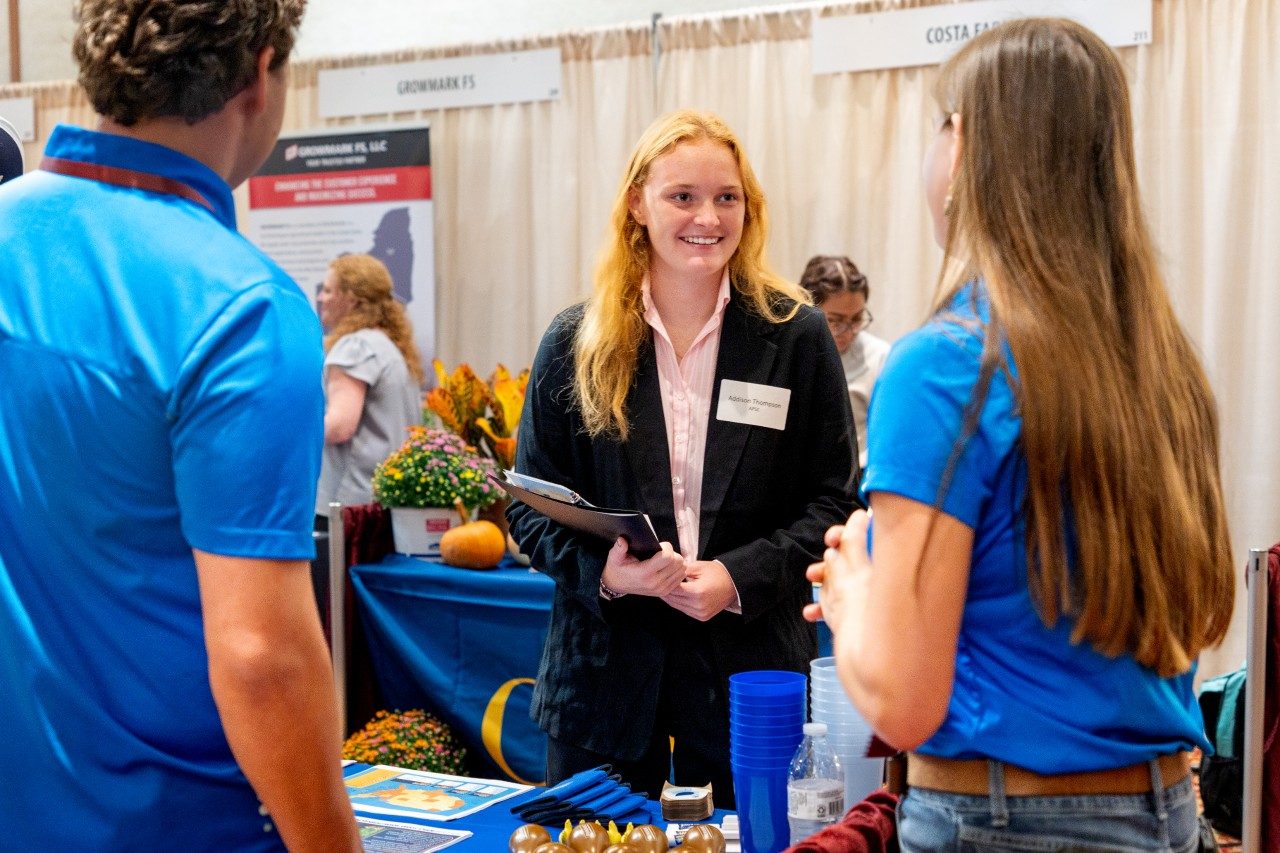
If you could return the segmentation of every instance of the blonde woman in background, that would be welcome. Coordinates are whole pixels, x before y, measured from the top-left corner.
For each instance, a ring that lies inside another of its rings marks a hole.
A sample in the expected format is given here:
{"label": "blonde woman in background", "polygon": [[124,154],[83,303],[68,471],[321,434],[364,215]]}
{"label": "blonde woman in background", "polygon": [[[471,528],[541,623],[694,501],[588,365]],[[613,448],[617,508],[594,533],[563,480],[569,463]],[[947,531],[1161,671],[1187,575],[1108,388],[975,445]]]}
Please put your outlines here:
{"label": "blonde woman in background", "polygon": [[856,441],[859,448],[859,467],[865,467],[867,458],[866,416],[870,395],[889,351],[889,343],[865,331],[872,321],[872,315],[868,307],[869,287],[866,277],[848,257],[819,255],[811,258],[806,265],[799,283],[811,296],[814,304],[823,312],[841,358],[852,410]]}
{"label": "blonde woman in background", "polygon": [[[513,537],[538,568],[557,581],[551,623],[533,696],[532,716],[549,736],[547,781],[551,785],[579,771],[609,762],[634,788],[657,798],[672,766],[678,785],[712,785],[717,806],[734,804],[729,755],[727,678],[751,668],[806,671],[817,650],[816,633],[800,616],[801,605],[812,598],[804,567],[821,553],[823,532],[852,509],[850,417],[842,370],[825,322],[801,289],[774,274],[765,257],[767,225],[764,195],[736,136],[717,116],[685,110],[660,118],[641,136],[621,185],[591,298],[556,317],[535,358],[520,428],[517,470],[563,484],[596,505],[646,511],[663,545],[660,553],[642,560],[628,553],[627,542],[605,543],[572,531],[518,503],[508,510]],[[755,411],[729,398],[761,398]]]}
{"label": "blonde woman in background", "polygon": [[902,850],[1194,850],[1199,842],[1188,752],[1208,745],[1193,688],[1198,653],[1223,639],[1232,611],[1234,582],[1218,463],[1219,436],[1213,395],[1193,347],[1173,313],[1139,200],[1128,89],[1118,57],[1093,32],[1065,19],[1008,21],[977,36],[942,66],[936,85],[941,125],[925,162],[927,200],[946,262],[932,319],[893,346],[869,412],[870,455],[864,485],[874,516],[874,547],[869,557],[866,513],[828,532],[826,559],[809,570],[823,591],[808,615],[824,615],[834,631],[838,671],[850,695],[884,740],[908,751],[909,790],[899,809]]}
{"label": "blonde woman in background", "polygon": [[315,511],[321,529],[329,503],[360,504],[372,501],[372,470],[407,438],[407,427],[421,422],[421,388],[423,374],[410,323],[402,306],[393,296],[393,281],[382,262],[366,254],[342,255],[331,264],[316,303],[324,329],[325,443]]}

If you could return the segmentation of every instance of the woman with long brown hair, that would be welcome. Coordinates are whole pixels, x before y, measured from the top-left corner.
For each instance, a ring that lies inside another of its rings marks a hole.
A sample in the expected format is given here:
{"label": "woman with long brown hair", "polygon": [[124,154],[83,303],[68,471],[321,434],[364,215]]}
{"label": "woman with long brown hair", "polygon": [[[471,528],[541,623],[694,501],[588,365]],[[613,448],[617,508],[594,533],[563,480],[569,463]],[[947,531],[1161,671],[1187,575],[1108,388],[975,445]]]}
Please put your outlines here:
{"label": "woman with long brown hair", "polygon": [[1233,579],[1218,463],[1218,428],[1212,393],[1192,345],[1174,315],[1142,212],[1137,185],[1128,89],[1117,57],[1096,35],[1070,20],[1027,19],[1007,22],[977,36],[943,66],[936,87],[941,126],[925,160],[926,195],[946,261],[932,318],[893,347],[871,404],[869,461],[864,485],[874,517],[874,543],[868,556],[867,515],[828,532],[826,560],[809,571],[823,586],[819,609],[836,634],[837,666],[846,689],[883,739],[911,753],[899,827],[903,850],[1018,849],[1189,850],[1198,843],[1187,752],[1207,745],[1192,685],[1198,652],[1223,639],[1232,611]]}
{"label": "woman with long brown hair", "polygon": [[421,422],[421,386],[423,374],[411,326],[403,307],[394,297],[391,276],[382,261],[365,254],[348,254],[333,260],[317,300],[320,318],[325,331],[325,445],[315,511],[321,528],[330,501],[356,505],[372,501],[372,469],[406,439],[408,426]]}
{"label": "woman with long brown hair", "polygon": [[852,509],[850,415],[840,363],[825,322],[800,289],[776,276],[764,257],[767,224],[764,194],[734,133],[714,115],[685,111],[659,118],[638,141],[620,187],[591,298],[555,318],[535,357],[520,429],[517,470],[567,486],[595,505],[644,510],[663,543],[661,552],[644,560],[628,553],[626,541],[600,542],[568,529],[518,503],[508,510],[513,536],[536,567],[557,581],[552,619],[533,698],[533,717],[548,734],[548,783],[605,762],[656,799],[672,765],[678,785],[713,784],[715,800],[723,808],[734,803],[729,757],[727,678],[749,668],[805,671],[817,648],[815,630],[800,617],[801,604],[812,597],[804,567],[821,553],[823,532]]}

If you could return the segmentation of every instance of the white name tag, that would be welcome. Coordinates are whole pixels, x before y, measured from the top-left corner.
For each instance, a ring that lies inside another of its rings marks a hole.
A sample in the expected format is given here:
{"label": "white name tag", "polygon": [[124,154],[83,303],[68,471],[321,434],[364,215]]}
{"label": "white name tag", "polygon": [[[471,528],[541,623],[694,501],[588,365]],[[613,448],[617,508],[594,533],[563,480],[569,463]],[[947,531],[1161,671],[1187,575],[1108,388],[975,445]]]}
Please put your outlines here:
{"label": "white name tag", "polygon": [[722,380],[716,416],[719,420],[783,430],[785,426],[791,393],[791,389],[726,379]]}

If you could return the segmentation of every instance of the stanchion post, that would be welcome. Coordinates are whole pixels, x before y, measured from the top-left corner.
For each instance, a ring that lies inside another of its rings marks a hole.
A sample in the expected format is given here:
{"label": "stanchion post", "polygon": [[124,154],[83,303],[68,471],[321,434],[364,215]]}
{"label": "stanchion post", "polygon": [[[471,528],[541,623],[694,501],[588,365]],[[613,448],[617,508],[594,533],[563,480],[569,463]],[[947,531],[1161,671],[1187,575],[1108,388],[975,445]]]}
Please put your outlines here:
{"label": "stanchion post", "polygon": [[1269,595],[1268,570],[1268,552],[1264,549],[1251,549],[1246,573],[1247,629],[1245,703],[1245,734],[1243,748],[1243,788],[1242,849],[1246,851],[1261,851],[1261,823],[1263,783],[1263,734],[1265,689],[1267,681],[1266,643]]}
{"label": "stanchion post", "polygon": [[328,506],[329,540],[329,620],[331,657],[336,688],[340,729],[344,735],[347,731],[346,636],[345,613],[346,555],[345,534],[341,503],[331,502]]}

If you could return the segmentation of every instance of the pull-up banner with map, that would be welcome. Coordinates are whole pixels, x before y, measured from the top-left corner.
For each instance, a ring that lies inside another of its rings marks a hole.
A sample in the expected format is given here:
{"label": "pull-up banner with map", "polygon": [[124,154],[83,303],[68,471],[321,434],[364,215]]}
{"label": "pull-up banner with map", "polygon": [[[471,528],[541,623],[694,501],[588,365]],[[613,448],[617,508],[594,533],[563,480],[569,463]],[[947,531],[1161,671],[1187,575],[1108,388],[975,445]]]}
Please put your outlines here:
{"label": "pull-up banner with map", "polygon": [[396,296],[406,307],[424,363],[434,357],[435,308],[432,183],[428,127],[403,128],[282,137],[258,173],[249,180],[248,236],[295,279],[314,303],[331,261],[342,254],[367,253],[383,261],[391,272]]}

